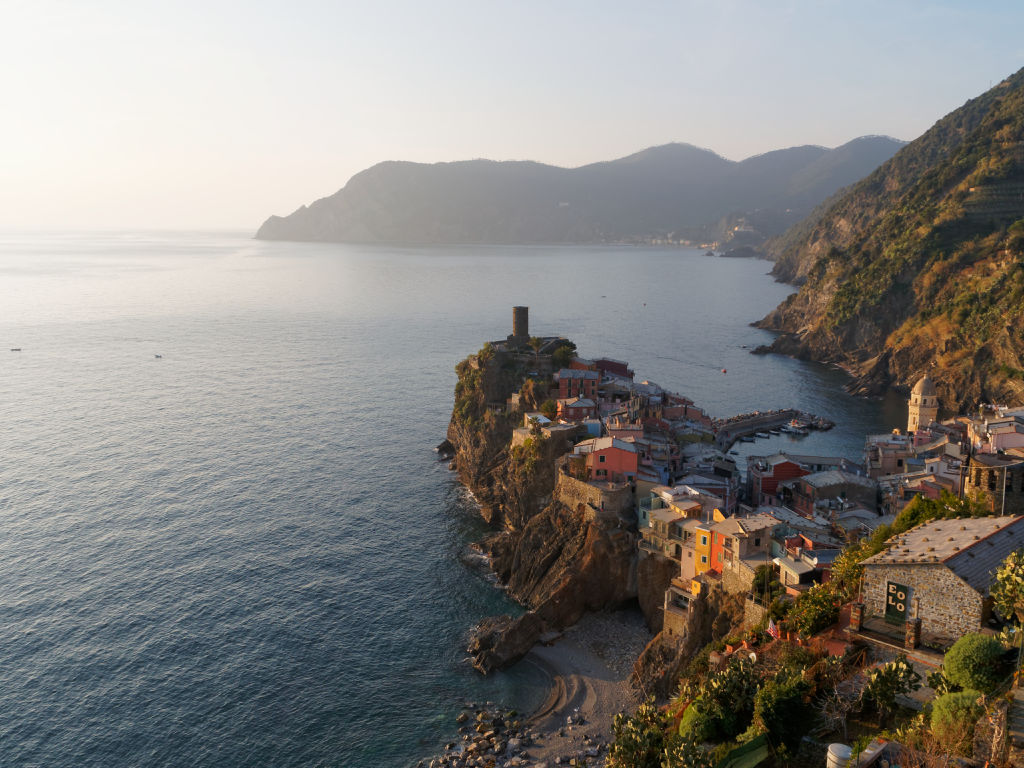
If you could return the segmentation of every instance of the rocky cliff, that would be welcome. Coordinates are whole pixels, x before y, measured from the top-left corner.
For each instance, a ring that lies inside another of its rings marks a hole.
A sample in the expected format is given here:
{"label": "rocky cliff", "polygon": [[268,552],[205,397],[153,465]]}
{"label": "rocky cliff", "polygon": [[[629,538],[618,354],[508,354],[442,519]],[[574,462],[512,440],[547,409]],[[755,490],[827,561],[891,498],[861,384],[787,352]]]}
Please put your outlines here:
{"label": "rocky cliff", "polygon": [[697,652],[709,643],[720,640],[743,625],[743,595],[727,594],[719,583],[709,586],[705,594],[697,601],[687,635],[683,637],[669,635],[661,631],[654,637],[634,664],[633,672],[640,689],[660,700],[666,699],[678,689],[680,676]]}
{"label": "rocky cliff", "polygon": [[512,663],[528,651],[544,632],[563,629],[577,622],[585,611],[616,607],[636,597],[635,559],[636,535],[620,525],[617,519],[590,515],[582,508],[572,509],[552,499],[556,478],[555,460],[566,446],[536,433],[523,444],[511,446],[512,426],[521,423],[521,413],[497,415],[486,404],[499,402],[525,386],[528,359],[521,366],[512,355],[483,352],[459,364],[455,406],[448,432],[460,478],[481,502],[481,514],[499,530],[483,544],[491,559],[492,567],[513,598],[530,610],[522,616],[490,619],[478,626],[470,645],[477,667],[485,672]]}
{"label": "rocky cliff", "polygon": [[770,246],[776,260],[775,275],[803,286],[759,324],[781,334],[768,350],[842,365],[855,375],[854,390],[873,395],[890,386],[909,386],[926,371],[936,382],[945,411],[966,410],[983,401],[1024,402],[1024,69],[947,116],[856,185],[836,196]]}

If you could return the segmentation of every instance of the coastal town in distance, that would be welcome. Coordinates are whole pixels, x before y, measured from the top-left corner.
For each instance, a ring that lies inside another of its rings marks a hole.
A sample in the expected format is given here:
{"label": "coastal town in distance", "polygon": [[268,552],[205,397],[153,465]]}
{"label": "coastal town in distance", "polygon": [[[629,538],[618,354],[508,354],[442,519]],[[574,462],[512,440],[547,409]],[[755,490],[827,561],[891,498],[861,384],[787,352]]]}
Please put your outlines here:
{"label": "coastal town in distance", "polygon": [[779,409],[714,420],[689,398],[637,377],[626,361],[584,357],[565,336],[530,336],[528,307],[513,307],[513,332],[460,363],[451,427],[438,451],[480,502],[481,513],[497,532],[481,544],[496,575],[527,613],[486,620],[475,630],[468,650],[481,673],[503,668],[558,643],[591,613],[638,604],[653,638],[630,665],[630,692],[618,701],[625,713],[612,721],[609,707],[580,705],[602,689],[553,699],[531,728],[503,713],[472,705],[459,718],[460,738],[426,766],[450,766],[627,765],[631,730],[665,717],[681,739],[676,747],[717,766],[755,766],[782,751],[792,765],[929,765],[927,755],[970,752],[959,765],[1021,759],[1011,738],[1024,722],[1024,703],[1009,694],[1019,663],[1020,634],[1009,625],[1024,599],[1024,407],[992,403],[975,414],[943,418],[935,383],[924,372],[908,396],[906,429],[866,436],[861,456],[821,456],[787,451],[741,458],[732,446],[774,434],[803,435],[833,426],[826,415]]}

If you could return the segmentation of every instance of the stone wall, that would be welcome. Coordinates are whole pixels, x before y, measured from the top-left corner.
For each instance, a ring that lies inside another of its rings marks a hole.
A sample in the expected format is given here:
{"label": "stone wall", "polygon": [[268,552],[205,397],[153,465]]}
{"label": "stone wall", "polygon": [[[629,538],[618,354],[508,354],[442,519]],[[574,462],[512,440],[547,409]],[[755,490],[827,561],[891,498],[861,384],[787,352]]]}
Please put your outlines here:
{"label": "stone wall", "polygon": [[581,503],[586,509],[586,514],[592,518],[595,508],[611,515],[620,514],[627,516],[632,513],[634,502],[632,490],[628,485],[611,489],[603,489],[571,477],[558,471],[554,498],[570,509],[576,510]]}
{"label": "stone wall", "polygon": [[670,637],[684,638],[688,635],[690,620],[690,613],[672,605],[670,608],[663,610],[663,632],[667,633]]}
{"label": "stone wall", "polygon": [[[978,497],[992,513],[1004,513],[1008,515],[1017,515],[1024,514],[1024,465],[1012,465],[1005,467],[987,467],[979,462],[971,461],[965,480],[965,496],[972,498]],[[1003,488],[1004,480],[1006,485],[1004,495]]]}
{"label": "stone wall", "polygon": [[725,591],[731,594],[744,594],[749,593],[752,588],[755,572],[741,561],[735,560],[733,563],[726,563],[722,571],[722,584]]}
{"label": "stone wall", "polygon": [[864,588],[865,618],[884,618],[886,582],[895,582],[909,587],[907,618],[913,618],[916,600],[918,618],[922,619],[922,638],[941,644],[951,643],[964,634],[980,630],[983,614],[983,597],[941,564],[899,565],[869,565],[865,567]]}
{"label": "stone wall", "polygon": [[751,599],[746,598],[744,608],[744,627],[754,627],[760,624],[768,614],[768,609],[760,605]]}

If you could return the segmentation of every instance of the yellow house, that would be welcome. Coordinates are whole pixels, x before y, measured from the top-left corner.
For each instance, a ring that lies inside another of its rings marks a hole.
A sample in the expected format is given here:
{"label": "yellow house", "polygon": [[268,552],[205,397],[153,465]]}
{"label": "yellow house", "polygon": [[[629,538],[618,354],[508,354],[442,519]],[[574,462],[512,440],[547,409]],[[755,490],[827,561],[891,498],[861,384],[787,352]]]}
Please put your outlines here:
{"label": "yellow house", "polygon": [[694,572],[697,577],[711,568],[711,551],[713,539],[711,529],[713,525],[726,519],[724,514],[717,507],[713,512],[711,522],[703,523],[695,527],[695,538],[694,549],[695,565]]}

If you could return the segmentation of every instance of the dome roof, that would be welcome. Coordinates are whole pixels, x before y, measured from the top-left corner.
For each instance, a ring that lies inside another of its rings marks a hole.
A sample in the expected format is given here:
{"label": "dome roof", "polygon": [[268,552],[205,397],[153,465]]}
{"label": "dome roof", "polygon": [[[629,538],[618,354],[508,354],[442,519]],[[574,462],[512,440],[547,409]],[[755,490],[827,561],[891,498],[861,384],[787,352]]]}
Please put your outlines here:
{"label": "dome roof", "polygon": [[926,373],[915,385],[912,390],[912,394],[918,395],[923,397],[928,396],[932,397],[937,396],[937,391],[934,383]]}

